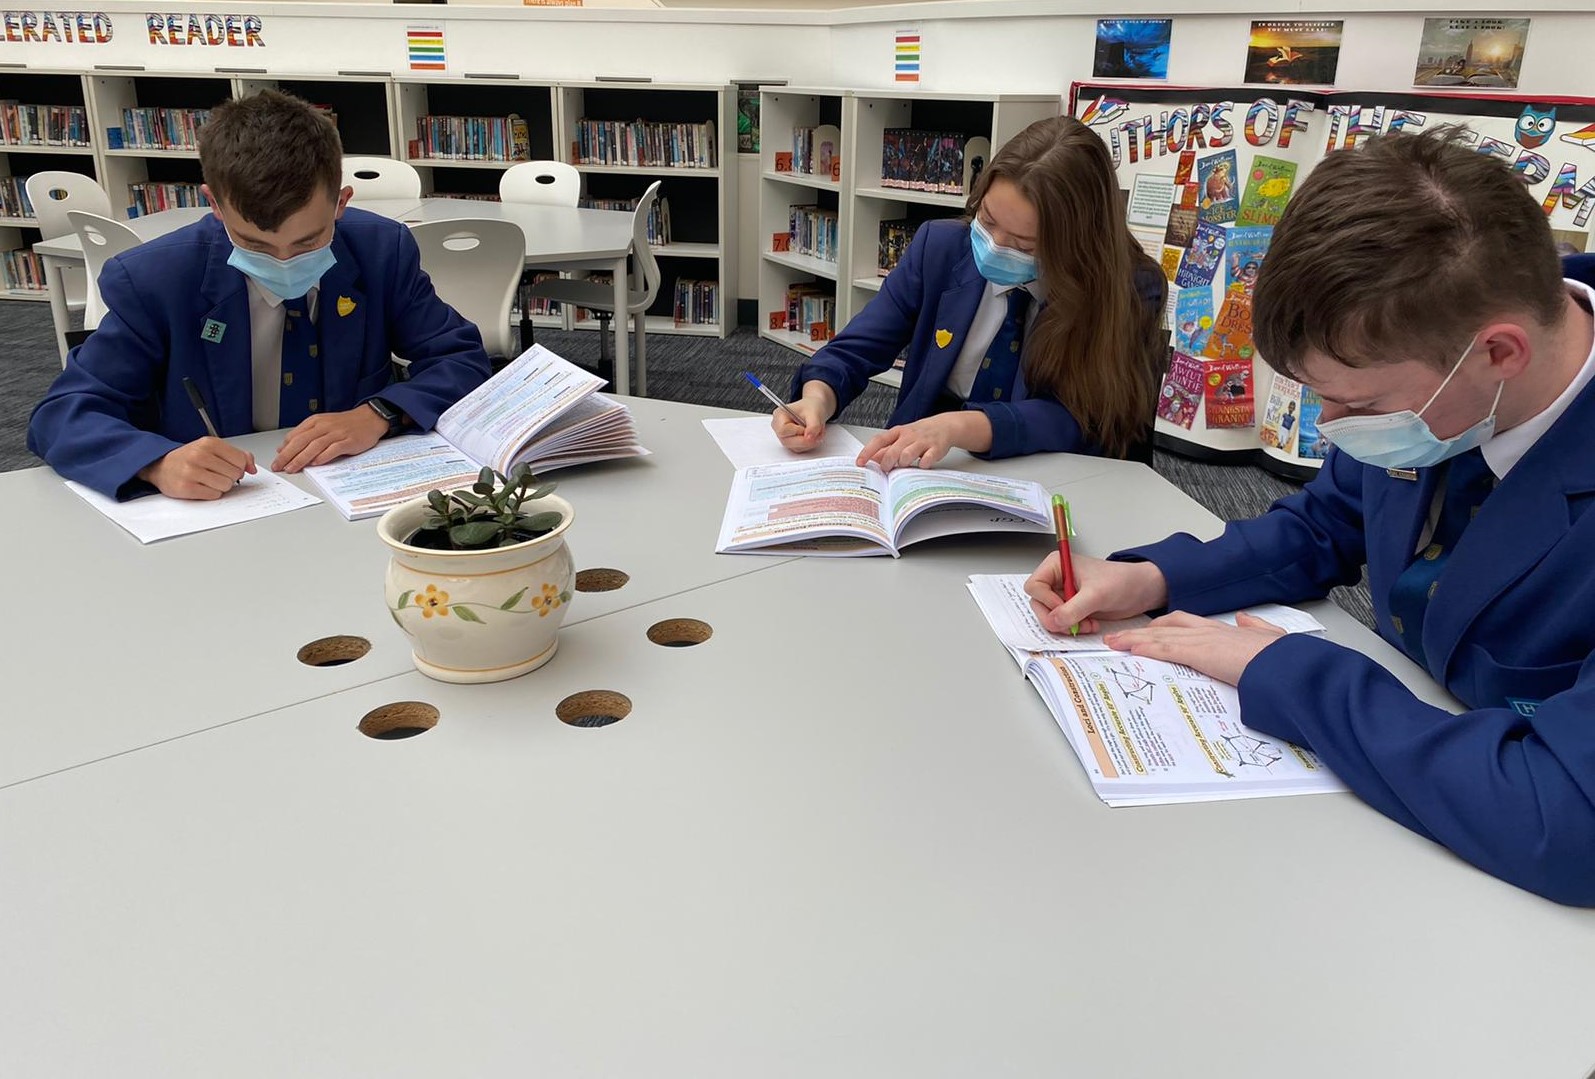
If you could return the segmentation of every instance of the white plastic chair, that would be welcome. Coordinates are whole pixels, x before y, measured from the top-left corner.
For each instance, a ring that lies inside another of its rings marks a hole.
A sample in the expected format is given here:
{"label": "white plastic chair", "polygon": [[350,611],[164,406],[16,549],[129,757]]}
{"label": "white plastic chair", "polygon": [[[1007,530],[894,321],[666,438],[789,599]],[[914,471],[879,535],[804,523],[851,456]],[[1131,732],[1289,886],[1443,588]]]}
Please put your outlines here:
{"label": "white plastic chair", "polygon": [[502,174],[499,186],[500,199],[504,202],[511,203],[577,206],[580,195],[581,173],[573,166],[556,160],[541,160],[515,164]]}
{"label": "white plastic chair", "polygon": [[343,184],[354,189],[353,201],[357,204],[362,199],[397,199],[420,198],[422,193],[421,175],[412,165],[395,159],[375,156],[344,156],[342,164]]}
{"label": "white plastic chair", "polygon": [[106,311],[98,286],[99,275],[109,259],[137,246],[143,241],[128,225],[106,217],[73,209],[67,215],[72,231],[78,236],[83,248],[87,281],[87,292],[84,313],[84,330],[91,330],[97,327]]}
{"label": "white plastic chair", "polygon": [[[113,217],[113,210],[108,195],[92,177],[80,173],[64,171],[46,171],[27,176],[25,188],[43,239],[52,239],[71,234],[74,230],[67,216],[69,211],[78,210],[109,219]],[[84,311],[88,292],[88,278],[84,269],[74,266],[63,268],[61,275],[69,311]]]}
{"label": "white plastic chair", "polygon": [[480,329],[488,354],[496,356],[512,355],[511,309],[524,264],[526,249],[524,233],[513,221],[486,219],[458,219],[419,223],[410,227],[420,249],[420,264],[431,278],[437,295]]}
{"label": "white plastic chair", "polygon": [[[644,322],[645,312],[657,297],[662,275],[648,242],[648,217],[662,183],[655,180],[639,200],[634,212],[631,258],[631,287],[628,291],[626,313],[633,318],[636,365],[636,394],[646,396],[646,351]],[[615,315],[612,285],[584,280],[558,279],[531,284],[529,291],[531,296],[589,309],[597,313],[600,321],[600,364],[608,365],[608,319]]]}

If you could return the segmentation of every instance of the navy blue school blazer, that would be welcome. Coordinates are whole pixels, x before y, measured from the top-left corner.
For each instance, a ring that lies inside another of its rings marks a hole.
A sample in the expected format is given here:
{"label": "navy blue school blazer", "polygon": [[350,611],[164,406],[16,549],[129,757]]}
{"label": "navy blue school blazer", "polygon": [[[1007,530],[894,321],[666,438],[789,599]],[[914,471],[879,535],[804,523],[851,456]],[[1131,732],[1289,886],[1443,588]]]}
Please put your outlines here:
{"label": "navy blue school blazer", "polygon": [[[220,220],[212,216],[109,260],[99,282],[108,312],[92,336],[69,354],[67,365],[30,417],[27,445],[62,475],[112,497],[126,498],[155,490],[135,474],[174,449],[207,434],[181,383],[185,376],[196,381],[221,437],[253,431],[250,317],[245,275],[226,263],[233,247]],[[324,411],[345,411],[379,394],[408,415],[422,431],[431,428],[439,414],[488,377],[490,365],[478,330],[437,297],[408,228],[397,222],[350,207],[337,222],[332,245],[337,262],[319,281],[318,334],[324,365]],[[393,382],[391,355],[411,360],[409,380]]]}
{"label": "navy blue school blazer", "polygon": [[[974,262],[968,223],[961,220],[934,220],[920,226],[897,267],[884,280],[881,291],[839,333],[800,368],[793,383],[792,398],[796,398],[807,380],[822,380],[836,392],[839,413],[868,387],[870,377],[888,369],[906,345],[908,350],[897,404],[888,421],[889,426],[914,422],[938,411],[938,403],[987,287]],[[1049,451],[1101,454],[1101,449],[1085,437],[1075,417],[1055,397],[1029,397],[1021,373],[1011,400],[968,404],[984,412],[992,424],[992,446],[984,456],[998,458]],[[1161,273],[1146,270],[1136,273],[1136,290],[1150,306],[1162,305],[1165,286]],[[1147,423],[1150,431],[1154,402],[1147,404]]]}
{"label": "navy blue school blazer", "polygon": [[[1424,621],[1423,643],[1430,674],[1469,709],[1458,716],[1423,703],[1374,660],[1323,639],[1291,634],[1270,645],[1247,666],[1239,685],[1243,720],[1255,729],[1312,748],[1351,789],[1380,811],[1493,875],[1558,902],[1595,907],[1595,511],[1595,386],[1592,382],[1504,478],[1466,529],[1445,565]],[[1113,557],[1155,562],[1169,583],[1169,608],[1206,615],[1270,601],[1292,603],[1324,597],[1331,586],[1356,582],[1366,563],[1379,634],[1400,648],[1388,605],[1392,584],[1410,562],[1444,467],[1419,469],[1415,483],[1331,450],[1318,477],[1256,519],[1230,524],[1220,538],[1204,544],[1184,533]]]}

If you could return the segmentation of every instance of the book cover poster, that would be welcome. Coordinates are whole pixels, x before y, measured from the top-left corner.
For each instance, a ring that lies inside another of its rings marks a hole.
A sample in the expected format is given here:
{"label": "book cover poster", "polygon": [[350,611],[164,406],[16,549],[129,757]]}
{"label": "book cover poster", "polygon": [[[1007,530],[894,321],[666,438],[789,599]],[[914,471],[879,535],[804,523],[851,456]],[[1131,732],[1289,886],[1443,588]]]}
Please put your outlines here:
{"label": "book cover poster", "polygon": [[1173,354],[1159,394],[1157,409],[1158,417],[1188,430],[1192,427],[1196,412],[1203,399],[1203,364],[1195,358],[1176,350]]}
{"label": "book cover poster", "polygon": [[1172,26],[1172,18],[1148,19],[1098,19],[1096,23],[1096,41],[1093,73],[1096,78],[1167,79]]}
{"label": "book cover poster", "polygon": [[1262,83],[1296,85],[1332,85],[1335,80],[1343,28],[1343,20],[1258,20],[1252,22],[1243,81],[1250,83]]}
{"label": "book cover poster", "polygon": [[1214,309],[1213,296],[1210,288],[1178,289],[1175,310],[1173,345],[1176,352],[1182,352],[1199,356],[1205,347],[1214,323]]}
{"label": "book cover poster", "polygon": [[1198,215],[1200,220],[1217,224],[1227,224],[1235,221],[1238,213],[1237,180],[1237,160],[1235,151],[1232,149],[1206,156],[1197,161],[1198,186],[1199,190]]}
{"label": "book cover poster", "polygon": [[1250,361],[1255,351],[1252,334],[1252,311],[1250,297],[1240,293],[1226,293],[1209,337],[1202,351],[1203,356],[1216,359],[1241,359]]}
{"label": "book cover poster", "polygon": [[1195,164],[1195,150],[1182,150],[1176,160],[1176,166],[1175,181],[1177,185],[1187,185],[1192,183]]}
{"label": "book cover poster", "polygon": [[1164,245],[1182,250],[1189,246],[1195,235],[1199,211],[1194,207],[1187,208],[1177,205],[1171,209],[1164,235]]}
{"label": "book cover poster", "polygon": [[1240,225],[1276,225],[1292,192],[1298,168],[1297,162],[1257,154],[1252,160],[1240,204],[1236,223]]}
{"label": "book cover poster", "polygon": [[1222,262],[1227,240],[1224,229],[1204,221],[1198,221],[1195,234],[1185,251],[1175,277],[1175,284],[1182,289],[1209,287]]}
{"label": "book cover poster", "polygon": [[1262,445],[1280,450],[1287,453],[1294,453],[1299,429],[1299,416],[1301,384],[1285,376],[1276,373],[1265,405],[1259,436]]}
{"label": "book cover poster", "polygon": [[1309,459],[1324,459],[1330,447],[1330,442],[1319,432],[1318,423],[1322,401],[1315,391],[1304,385],[1301,389],[1298,428],[1297,456]]}
{"label": "book cover poster", "polygon": [[1530,20],[1525,18],[1438,18],[1425,18],[1414,77],[1414,86],[1510,89],[1517,88]]}
{"label": "book cover poster", "polygon": [[1160,264],[1166,278],[1172,285],[1175,280],[1184,251],[1183,248],[1165,245],[1162,250]]}
{"label": "book cover poster", "polygon": [[1254,426],[1255,412],[1252,362],[1248,360],[1225,360],[1207,361],[1204,379],[1204,396],[1206,423],[1209,428],[1233,428]]}
{"label": "book cover poster", "polygon": [[1226,252],[1226,272],[1225,283],[1227,292],[1239,292],[1249,297],[1253,294],[1260,269],[1271,239],[1272,226],[1237,226],[1229,230]]}

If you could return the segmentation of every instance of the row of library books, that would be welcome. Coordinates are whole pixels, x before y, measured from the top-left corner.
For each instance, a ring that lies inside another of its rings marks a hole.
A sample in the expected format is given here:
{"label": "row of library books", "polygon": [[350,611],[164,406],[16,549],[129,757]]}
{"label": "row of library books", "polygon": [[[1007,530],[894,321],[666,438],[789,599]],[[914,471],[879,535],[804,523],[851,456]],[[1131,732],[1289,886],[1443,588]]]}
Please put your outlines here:
{"label": "row of library books", "polygon": [[14,100],[0,101],[0,141],[14,146],[57,146],[88,147],[90,133],[84,106],[40,105],[22,104]]}
{"label": "row of library books", "polygon": [[676,325],[718,325],[720,321],[719,288],[717,280],[677,279],[674,291],[673,320]]}
{"label": "row of library books", "polygon": [[771,311],[768,316],[771,330],[785,330],[796,333],[806,333],[811,341],[827,341],[835,334],[835,295],[827,285],[799,282],[788,286],[785,297],[786,305],[784,310]]}
{"label": "row of library books", "polygon": [[718,166],[716,128],[712,121],[697,123],[676,123],[644,121],[607,121],[582,119],[577,122],[572,148],[572,158],[577,164],[596,165],[682,168],[714,168]]}
{"label": "row of library books", "polygon": [[546,281],[558,279],[561,275],[553,271],[540,271],[524,277],[519,285],[512,315],[517,318],[527,318],[535,316],[559,316],[561,307],[559,303],[532,296],[531,291],[532,286]]}
{"label": "row of library books", "polygon": [[42,263],[38,256],[26,249],[14,249],[3,252],[3,261],[0,266],[3,271],[3,288],[10,290],[43,291],[46,287]]}
{"label": "row of library books", "polygon": [[879,228],[878,253],[878,276],[883,277],[888,275],[896,266],[905,252],[915,233],[916,227],[901,221],[881,221]]}
{"label": "row of library books", "polygon": [[775,154],[775,172],[792,172],[829,178],[834,182],[840,182],[841,154],[840,130],[834,125],[794,127],[792,137],[792,152]]}
{"label": "row of library books", "polygon": [[209,109],[197,109],[152,107],[152,108],[122,108],[122,127],[107,129],[107,145],[112,149],[171,150],[192,150],[197,148],[197,131],[209,117]]}
{"label": "row of library books", "polygon": [[945,194],[966,194],[991,156],[990,140],[983,137],[968,137],[962,134],[904,129],[885,129],[883,136],[881,186]]}
{"label": "row of library books", "polygon": [[781,233],[775,236],[774,249],[778,251],[783,249],[833,262],[838,261],[839,227],[837,211],[825,209],[815,205],[794,205],[789,207],[790,222],[784,249]]}
{"label": "row of library books", "polygon": [[[669,201],[660,195],[655,201],[649,212],[647,220],[647,241],[650,246],[661,246],[671,243],[671,229]],[[583,198],[579,200],[579,206],[586,208],[627,212],[635,211],[638,199]]]}
{"label": "row of library books", "polygon": [[33,209],[25,188],[26,177],[13,176],[0,178],[0,217],[13,218],[32,218]]}
{"label": "row of library books", "polygon": [[129,217],[137,217],[175,208],[210,206],[209,200],[204,196],[200,184],[187,182],[141,182],[130,185],[129,189],[132,200],[129,210]]}
{"label": "row of library books", "polygon": [[513,113],[503,117],[437,116],[421,116],[416,119],[417,137],[408,143],[409,157],[415,159],[486,161],[531,161],[531,146],[529,128],[525,120]]}

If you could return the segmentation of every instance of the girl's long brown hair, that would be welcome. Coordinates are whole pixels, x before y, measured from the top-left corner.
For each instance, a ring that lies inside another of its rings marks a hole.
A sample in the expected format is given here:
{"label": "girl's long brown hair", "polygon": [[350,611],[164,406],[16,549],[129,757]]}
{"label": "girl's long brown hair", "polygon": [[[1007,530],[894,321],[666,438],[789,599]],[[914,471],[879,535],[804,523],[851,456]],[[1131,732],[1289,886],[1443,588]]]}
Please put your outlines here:
{"label": "girl's long brown hair", "polygon": [[[967,215],[974,217],[991,183],[1000,178],[1010,180],[1038,212],[1036,257],[1047,300],[1031,326],[1024,351],[1023,376],[1030,395],[1053,395],[1074,414],[1086,435],[1110,454],[1122,457],[1133,445],[1147,438],[1152,427],[1157,389],[1167,357],[1160,322],[1166,288],[1161,268],[1141,250],[1128,231],[1121,193],[1107,148],[1082,122],[1062,115],[1031,124],[998,150],[975,184],[967,202]],[[1149,306],[1134,287],[1138,269],[1154,273],[1162,285],[1158,304]]]}

